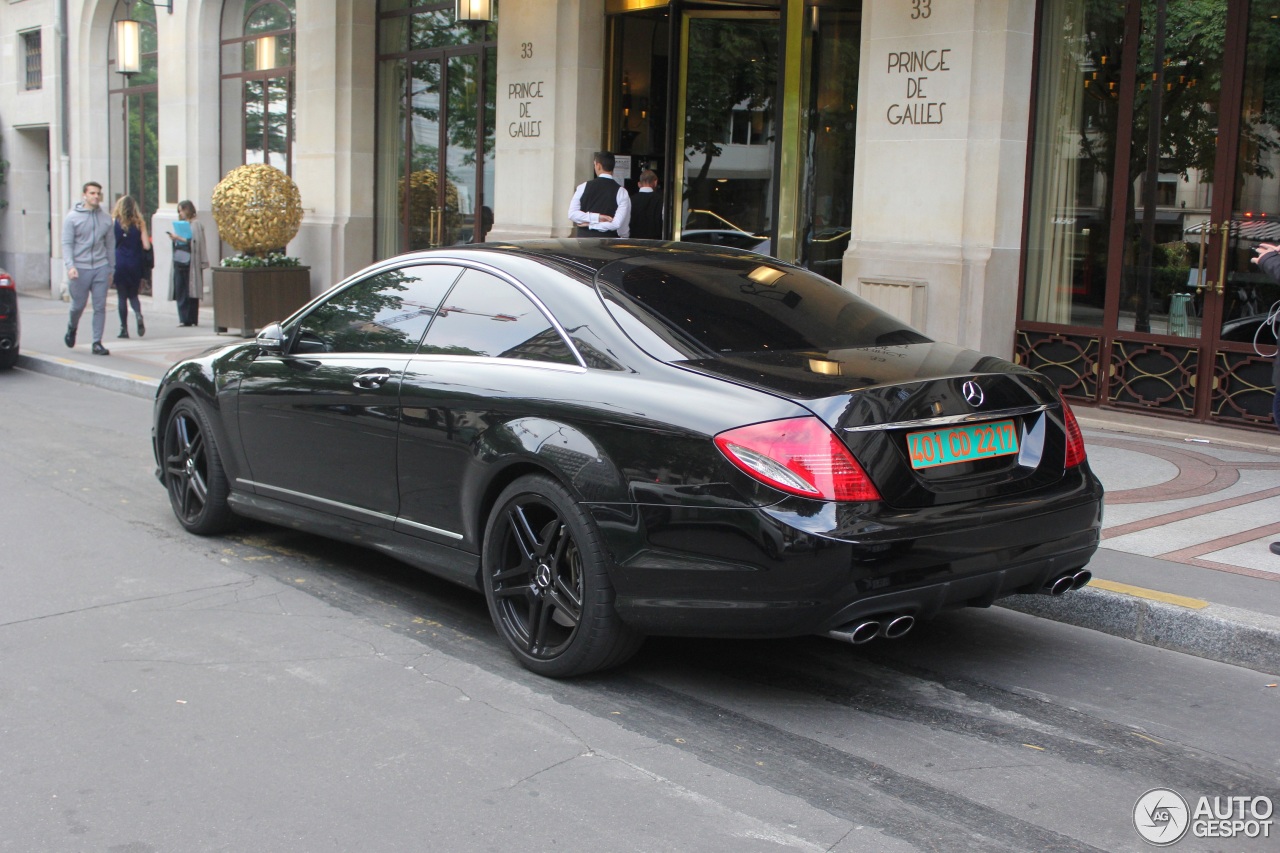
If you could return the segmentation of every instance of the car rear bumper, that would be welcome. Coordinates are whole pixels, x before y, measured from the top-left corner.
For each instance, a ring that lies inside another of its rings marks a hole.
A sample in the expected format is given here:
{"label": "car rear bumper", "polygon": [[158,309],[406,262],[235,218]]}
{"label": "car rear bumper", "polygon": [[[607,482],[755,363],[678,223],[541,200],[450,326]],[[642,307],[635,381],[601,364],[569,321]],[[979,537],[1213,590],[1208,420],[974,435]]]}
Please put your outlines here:
{"label": "car rear bumper", "polygon": [[822,633],[862,618],[890,613],[926,617],[948,608],[989,605],[1001,597],[1040,589],[1048,580],[1086,565],[1100,542],[1102,491],[1094,477],[1083,475],[1075,487],[1029,503],[894,513],[842,505],[799,502],[756,510],[640,506],[621,513],[616,506],[591,505],[615,564],[612,573],[620,617],[641,632],[663,635],[775,637]]}

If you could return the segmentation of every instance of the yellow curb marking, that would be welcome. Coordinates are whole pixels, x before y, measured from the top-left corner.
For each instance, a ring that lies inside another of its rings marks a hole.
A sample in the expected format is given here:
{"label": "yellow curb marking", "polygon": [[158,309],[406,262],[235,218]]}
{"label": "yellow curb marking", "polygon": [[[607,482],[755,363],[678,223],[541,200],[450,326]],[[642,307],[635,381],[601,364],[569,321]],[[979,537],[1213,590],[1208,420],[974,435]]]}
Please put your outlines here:
{"label": "yellow curb marking", "polygon": [[1100,579],[1096,577],[1090,580],[1088,586],[1141,598],[1159,601],[1170,604],[1196,610],[1209,606],[1209,602],[1197,599]]}

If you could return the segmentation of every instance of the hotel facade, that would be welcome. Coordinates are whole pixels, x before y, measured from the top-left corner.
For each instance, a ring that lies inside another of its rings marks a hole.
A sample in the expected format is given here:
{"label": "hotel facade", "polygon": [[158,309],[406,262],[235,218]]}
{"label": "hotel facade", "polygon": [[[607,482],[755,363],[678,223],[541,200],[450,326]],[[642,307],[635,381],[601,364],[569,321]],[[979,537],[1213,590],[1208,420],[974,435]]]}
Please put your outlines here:
{"label": "hotel facade", "polygon": [[[64,215],[88,179],[103,183],[108,201],[133,194],[160,233],[175,219],[178,200],[193,200],[210,235],[217,233],[207,208],[215,185],[236,165],[266,161],[290,175],[300,190],[305,217],[288,251],[311,267],[313,294],[377,259],[434,245],[568,236],[568,202],[599,148],[618,154],[617,177],[633,189],[641,168],[658,172],[668,237],[761,250],[829,277],[939,339],[1012,358],[1048,373],[1074,403],[1270,430],[1274,334],[1266,321],[1280,288],[1249,263],[1256,245],[1280,239],[1280,3],[1251,0],[790,0],[723,2],[636,0],[472,0],[444,3],[320,0],[0,0],[0,158],[8,163],[0,195],[0,261],[24,290],[58,295],[64,283],[59,235]],[[167,279],[170,260],[162,245],[155,278]]]}

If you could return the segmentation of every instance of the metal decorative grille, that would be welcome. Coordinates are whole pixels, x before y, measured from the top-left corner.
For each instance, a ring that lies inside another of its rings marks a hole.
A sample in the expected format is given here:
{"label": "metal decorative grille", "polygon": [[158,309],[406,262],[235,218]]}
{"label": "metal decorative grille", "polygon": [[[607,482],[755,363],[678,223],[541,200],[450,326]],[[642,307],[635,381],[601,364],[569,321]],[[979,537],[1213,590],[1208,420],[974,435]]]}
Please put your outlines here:
{"label": "metal decorative grille", "polygon": [[1067,398],[1095,402],[1098,392],[1098,369],[1100,340],[1095,337],[1054,332],[1039,332],[1023,330],[1017,333],[1015,361],[1046,375],[1058,386]]}
{"label": "metal decorative grille", "polygon": [[21,33],[25,60],[25,90],[37,90],[42,88],[42,46],[40,29]]}
{"label": "metal decorative grille", "polygon": [[1190,416],[1194,409],[1196,376],[1199,366],[1198,350],[1190,347],[1116,340],[1113,345],[1111,374],[1108,396],[1108,403],[1121,407],[1160,411],[1164,413]]}
{"label": "metal decorative grille", "polygon": [[1216,355],[1214,366],[1214,385],[1211,394],[1210,413],[1213,420],[1273,428],[1272,407],[1275,389],[1272,383],[1273,359],[1259,356],[1253,353],[1242,353],[1219,351]]}

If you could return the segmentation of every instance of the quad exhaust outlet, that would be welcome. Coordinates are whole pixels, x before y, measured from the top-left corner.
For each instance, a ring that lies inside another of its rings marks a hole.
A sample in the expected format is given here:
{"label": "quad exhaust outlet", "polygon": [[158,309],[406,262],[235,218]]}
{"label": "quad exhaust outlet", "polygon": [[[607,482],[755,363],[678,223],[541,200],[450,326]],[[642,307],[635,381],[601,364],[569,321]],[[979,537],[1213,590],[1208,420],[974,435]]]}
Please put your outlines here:
{"label": "quad exhaust outlet", "polygon": [[1091,571],[1081,569],[1065,573],[1046,582],[1039,591],[1043,595],[1060,596],[1069,591],[1077,590],[1088,584],[1092,577]]}
{"label": "quad exhaust outlet", "polygon": [[877,637],[892,639],[900,638],[910,631],[914,625],[915,619],[912,615],[888,613],[855,621],[826,632],[828,637],[857,645],[865,643]]}

